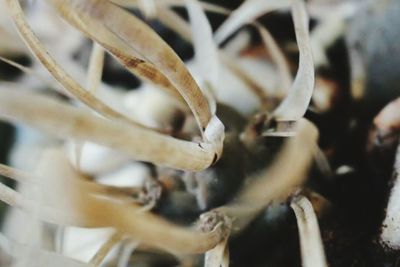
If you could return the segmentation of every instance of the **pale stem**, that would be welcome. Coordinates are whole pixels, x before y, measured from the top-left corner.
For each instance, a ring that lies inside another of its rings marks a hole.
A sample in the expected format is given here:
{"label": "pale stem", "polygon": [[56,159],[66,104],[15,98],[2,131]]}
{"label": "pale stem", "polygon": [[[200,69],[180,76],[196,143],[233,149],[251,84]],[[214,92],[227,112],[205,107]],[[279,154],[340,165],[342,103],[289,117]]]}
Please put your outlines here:
{"label": "pale stem", "polygon": [[291,206],[296,216],[299,233],[302,262],[302,267],[327,267],[326,258],[320,232],[317,218],[312,205],[310,201],[306,197],[302,196],[298,196],[291,202]]}
{"label": "pale stem", "polygon": [[14,90],[2,89],[0,92],[0,117],[9,121],[22,122],[44,131],[55,135],[62,138],[71,138],[84,141],[91,141],[118,150],[127,155],[131,156],[137,160],[151,162],[158,165],[162,165],[184,170],[202,170],[208,168],[219,157],[214,146],[207,143],[197,143],[180,140],[149,130],[119,121],[115,122],[103,119],[77,107],[73,107],[50,98],[31,93],[23,92],[19,90]]}
{"label": "pale stem", "polygon": [[106,117],[114,119],[129,121],[130,123],[134,123],[118,112],[112,109],[105,104],[79,85],[54,59],[47,51],[32,30],[26,20],[18,0],[6,0],[9,11],[14,23],[17,28],[20,35],[27,45],[38,59],[58,82],[70,93],[85,104]]}
{"label": "pale stem", "polygon": [[91,259],[89,262],[90,266],[97,267],[101,265],[101,264],[114,246],[121,241],[123,236],[120,232],[116,232],[105,242]]}

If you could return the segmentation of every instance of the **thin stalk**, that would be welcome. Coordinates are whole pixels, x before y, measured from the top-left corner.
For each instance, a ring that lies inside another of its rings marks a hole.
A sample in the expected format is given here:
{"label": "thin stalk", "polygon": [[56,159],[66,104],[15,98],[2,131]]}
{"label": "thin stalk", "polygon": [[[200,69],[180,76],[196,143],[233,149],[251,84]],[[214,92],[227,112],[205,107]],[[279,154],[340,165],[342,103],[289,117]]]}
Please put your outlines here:
{"label": "thin stalk", "polygon": [[[104,56],[105,56],[103,48],[94,41],[89,62],[87,77],[87,81],[86,88],[94,95],[96,95],[96,92],[101,84],[104,65]],[[80,142],[74,142],[75,150],[75,155],[76,165],[78,170],[80,169],[80,165],[82,152],[84,145],[84,143]]]}
{"label": "thin stalk", "polygon": [[[221,62],[242,81],[245,83],[252,92],[254,94],[259,98],[262,105],[268,106],[270,101],[270,97],[266,93],[268,90],[257,83],[253,78],[234,62],[232,60],[227,54],[222,51],[218,51],[218,56]],[[193,43],[194,42],[191,29],[189,23],[183,19],[173,11],[165,7],[158,7],[158,19],[164,24],[176,32],[184,39],[189,42]]]}
{"label": "thin stalk", "polygon": [[22,65],[16,62],[6,58],[0,56],[0,61],[2,61],[7,64],[14,67],[19,70],[26,74],[34,76],[36,78],[45,84],[52,85],[50,86],[54,86],[54,83],[41,75],[33,70],[33,69]]}
{"label": "thin stalk", "polygon": [[318,132],[314,125],[302,118],[299,122],[295,136],[288,139],[286,143],[272,165],[267,169],[254,177],[251,183],[247,184],[234,200],[226,205],[218,208],[211,212],[219,212],[232,219],[232,228],[235,234],[241,232],[255,217],[260,212],[267,206],[274,201],[282,201],[305,181],[307,171],[311,165],[315,147],[318,136]]}
{"label": "thin stalk", "polygon": [[250,23],[260,16],[266,13],[282,8],[289,8],[290,4],[290,0],[273,0],[269,1],[261,0],[247,0],[237,9],[232,12],[228,18],[217,30],[215,34],[215,38],[218,44],[220,44],[228,37],[237,30],[244,24]]}
{"label": "thin stalk", "polygon": [[136,249],[139,245],[139,242],[134,240],[128,240],[130,239],[123,241],[123,243],[121,251],[119,254],[117,267],[124,267],[129,266],[129,262],[132,254]]}
{"label": "thin stalk", "polygon": [[34,182],[34,181],[36,177],[35,177],[32,175],[23,171],[13,168],[3,164],[0,164],[0,175],[1,175],[14,180],[21,183],[27,183]]}
{"label": "thin stalk", "polygon": [[[192,111],[201,130],[205,130],[211,119],[211,113],[207,101],[198,86],[180,58],[176,54],[152,29],[139,19],[117,6],[105,0],[88,0],[84,2],[73,0],[64,1],[56,0],[49,0],[57,9],[63,17],[67,19],[74,17],[76,21],[80,17],[90,17],[92,20],[100,23],[97,27],[104,27],[108,29],[128,44],[148,61],[157,66],[162,73],[169,79],[185,100]],[[134,64],[141,64],[141,61]]]}
{"label": "thin stalk", "polygon": [[[10,206],[21,210],[26,212],[30,212],[37,211],[37,204],[36,202],[26,198],[19,193],[1,183],[0,184],[0,200]],[[62,225],[85,225],[85,221],[80,218],[79,216],[75,216],[71,214],[67,214],[56,209],[41,205],[39,212],[39,217],[45,221]]]}
{"label": "thin stalk", "polygon": [[112,122],[101,118],[79,108],[73,107],[50,98],[31,93],[22,92],[17,90],[2,89],[0,92],[0,117],[4,120],[22,122],[49,133],[62,138],[71,138],[84,141],[90,141],[113,148],[133,157],[137,160],[151,162],[158,165],[162,165],[184,170],[189,170],[196,171],[208,168],[219,157],[214,146],[208,143],[197,143],[179,140],[159,133],[119,121]]}
{"label": "thin stalk", "polygon": [[[201,6],[205,11],[219,14],[228,15],[231,11],[228,9],[215,4],[201,1],[199,3]],[[156,5],[157,6],[162,8],[167,7],[181,7],[185,6],[185,0],[154,0]],[[138,4],[139,0],[112,0],[110,1],[118,5],[128,8],[138,8]],[[157,11],[157,15],[159,15],[158,13]]]}
{"label": "thin stalk", "polygon": [[91,93],[95,94],[98,89],[100,86],[102,79],[103,70],[104,66],[104,56],[105,58],[104,50],[100,45],[95,42],[94,42],[90,58],[89,65],[87,73],[87,82],[86,87]]}
{"label": "thin stalk", "polygon": [[89,262],[89,265],[96,267],[100,266],[101,264],[114,246],[121,241],[123,236],[120,232],[116,232],[105,242],[91,259]]}
{"label": "thin stalk", "polygon": [[286,1],[278,0],[274,1],[252,0],[246,0],[239,8],[232,12],[231,16],[226,20],[216,32],[215,37],[219,44],[245,23],[250,23],[260,15],[279,9],[291,6],[297,42],[299,47],[300,56],[299,67],[296,77],[287,97],[283,101],[273,113],[273,117],[279,122],[296,121],[304,115],[308,107],[313,92],[314,84],[314,68],[308,25],[309,20],[306,10],[304,0],[294,0]]}
{"label": "thin stalk", "polygon": [[204,258],[204,267],[229,267],[229,250],[228,246],[229,232],[228,234],[216,247],[211,250],[206,252]]}
{"label": "thin stalk", "polygon": [[0,183],[0,199],[10,205],[28,212],[37,212],[41,220],[62,225],[96,228],[112,227],[122,234],[128,235],[143,242],[144,244],[159,248],[176,253],[203,253],[215,247],[223,238],[221,227],[217,226],[212,231],[204,233],[175,225],[152,213],[141,211],[139,207],[132,204],[128,205],[119,204],[104,198],[93,197],[89,188],[77,186],[71,183],[71,176],[76,177],[76,172],[60,150],[49,150],[41,161],[48,166],[42,173],[45,183],[41,190],[52,190],[52,198],[43,198],[44,203],[52,203],[53,207],[49,207],[42,203],[27,199],[20,194]]}
{"label": "thin stalk", "polygon": [[[131,202],[135,200],[134,197],[135,195],[139,197],[145,194],[144,190],[142,188],[134,187],[119,187],[99,184],[94,182],[84,180],[84,178],[81,177],[73,179],[76,186],[80,186],[89,188],[94,194],[117,198],[117,199],[126,201],[127,202]],[[15,181],[26,184],[29,184],[33,186],[41,186],[42,178],[37,175],[31,174],[8,166],[0,163],[0,174]],[[136,200],[139,201],[140,199]]]}
{"label": "thin stalk", "polygon": [[312,205],[310,201],[306,197],[302,196],[297,196],[299,197],[295,197],[291,203],[291,207],[295,214],[299,231],[300,243],[302,262],[303,267],[328,267],[322,241],[317,218]]}
{"label": "thin stalk", "polygon": [[292,77],[287,59],[270,33],[262,24],[255,22],[254,24],[260,35],[263,41],[263,43],[266,49],[270,54],[274,63],[276,64],[280,78],[281,90],[280,89],[281,94],[285,94],[291,86],[292,82]]}
{"label": "thin stalk", "polygon": [[294,82],[287,96],[272,114],[277,121],[296,121],[303,117],[308,107],[313,93],[315,76],[314,73],[314,66],[309,31],[309,20],[306,9],[305,4],[303,0],[292,0],[292,12],[297,42],[299,49],[299,68]]}
{"label": "thin stalk", "polygon": [[256,82],[252,76],[251,76],[244,70],[226,54],[221,52],[220,57],[225,66],[242,81],[246,84],[251,91],[259,100],[262,106],[266,108],[270,106],[271,95],[270,97],[267,93],[267,89],[263,87]]}
{"label": "thin stalk", "polygon": [[153,84],[166,92],[178,100],[178,102],[186,106],[184,100],[176,88],[164,74],[153,64],[147,60],[141,55],[128,43],[122,39],[114,32],[106,26],[103,25],[101,20],[83,13],[79,13],[79,16],[74,15],[74,11],[70,6],[65,3],[56,7],[63,18],[90,38],[94,40],[110,53],[113,56],[126,68],[131,72],[145,81]]}
{"label": "thin stalk", "polygon": [[[214,113],[207,100],[184,64],[171,48],[146,24],[128,12],[113,4],[104,0],[90,0],[83,2],[75,0],[62,1],[58,0],[49,0],[57,9],[61,15],[73,24],[82,25],[86,23],[92,24],[92,31],[108,31],[112,33],[131,47],[131,48],[144,57],[144,61],[148,61],[156,66],[163,75],[168,78],[186,102],[191,110],[201,131],[204,142],[213,147],[218,160],[222,153],[224,134],[224,126]],[[142,66],[143,60],[131,62],[133,66]],[[83,21],[79,19],[90,18],[90,19]],[[93,24],[94,22],[98,22],[98,24]]]}
{"label": "thin stalk", "polygon": [[7,0],[6,2],[12,19],[21,37],[37,58],[57,81],[70,93],[75,97],[97,112],[108,118],[128,121],[133,124],[137,124],[130,120],[120,113],[112,109],[105,104],[79,85],[55,60],[47,51],[43,45],[34,33],[27,22],[24,14],[18,0]]}
{"label": "thin stalk", "polygon": [[219,74],[220,63],[218,59],[218,48],[213,39],[213,34],[212,29],[207,17],[198,0],[186,0],[186,6],[189,16],[192,35],[192,39],[195,52],[195,61],[199,67],[200,73],[204,79],[214,87],[217,86]]}

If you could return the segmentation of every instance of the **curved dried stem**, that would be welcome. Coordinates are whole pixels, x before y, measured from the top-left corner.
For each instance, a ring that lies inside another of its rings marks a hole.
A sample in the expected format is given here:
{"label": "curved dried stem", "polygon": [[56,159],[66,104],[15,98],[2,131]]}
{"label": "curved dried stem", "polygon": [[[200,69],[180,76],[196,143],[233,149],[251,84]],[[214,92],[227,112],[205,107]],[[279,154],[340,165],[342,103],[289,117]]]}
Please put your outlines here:
{"label": "curved dried stem", "polygon": [[314,67],[311,44],[309,34],[309,19],[306,10],[305,4],[303,0],[292,0],[292,14],[299,51],[299,68],[294,82],[290,90],[288,95],[273,113],[274,118],[278,121],[296,121],[304,115],[307,109],[311,99],[314,87]]}
{"label": "curved dried stem", "polygon": [[299,122],[296,135],[288,140],[272,165],[267,169],[253,178],[251,183],[246,186],[231,203],[216,209],[217,211],[221,212],[230,218],[234,218],[232,228],[236,233],[242,231],[254,218],[261,211],[272,202],[284,200],[295,188],[303,183],[306,177],[307,171],[311,164],[316,143],[318,136],[318,132],[315,126],[303,118]]}
{"label": "curved dried stem", "polygon": [[190,21],[192,36],[193,43],[195,52],[195,59],[199,66],[200,72],[204,79],[206,79],[212,86],[216,86],[218,79],[219,73],[218,48],[213,39],[213,35],[211,26],[206,15],[204,11],[197,0],[186,0],[186,5],[188,12]]}
{"label": "curved dried stem", "polygon": [[162,165],[179,169],[196,171],[206,169],[217,160],[218,156],[214,146],[208,143],[203,143],[199,144],[191,142],[179,140],[159,133],[119,121],[115,122],[105,120],[88,112],[78,108],[63,104],[50,98],[31,93],[22,92],[17,90],[12,90],[2,89],[0,92],[0,117],[7,120],[22,122],[62,138],[71,138],[84,141],[90,141],[113,148],[133,157],[137,160],[151,162],[158,165]]}
{"label": "curved dried stem", "polygon": [[139,245],[141,243],[135,240],[129,239],[123,241],[122,249],[120,253],[117,267],[124,267],[129,266],[129,262],[132,254],[136,249]]}
{"label": "curved dried stem", "polygon": [[229,256],[228,239],[226,238],[219,244],[214,248],[206,253],[205,255],[204,266],[207,267],[229,267]]}
{"label": "curved dried stem", "polygon": [[7,64],[14,67],[19,70],[26,74],[34,76],[36,78],[45,84],[52,85],[50,86],[54,86],[53,82],[44,77],[31,68],[29,67],[24,66],[16,62],[6,58],[0,56],[0,61],[2,61]]}
{"label": "curved dried stem", "polygon": [[98,227],[111,226],[131,236],[136,239],[142,240],[143,243],[172,252],[183,253],[203,253],[215,247],[221,240],[222,231],[219,227],[208,233],[202,233],[174,225],[166,221],[159,217],[147,212],[141,212],[139,217],[137,213],[128,210],[120,205],[116,205],[110,202],[98,199],[92,199],[85,201],[81,211],[91,217],[90,220],[93,226]]}
{"label": "curved dried stem", "polygon": [[[282,86],[283,90],[280,94],[273,97],[267,93],[268,89],[263,86],[258,84],[254,79],[254,78],[247,73],[239,66],[227,55],[223,51],[219,51],[219,57],[222,63],[240,79],[245,83],[248,87],[258,98],[264,108],[268,109],[276,105],[271,103],[277,98],[283,98],[283,94],[291,87],[292,79],[288,64],[282,52],[277,45],[275,41],[266,29],[260,24],[256,22],[248,22],[253,26],[257,28],[260,33],[268,50],[271,54],[275,63],[277,64],[278,70],[281,76]],[[184,39],[189,42],[194,42],[189,23],[167,7],[158,7],[158,19],[164,24],[179,34]]]}
{"label": "curved dried stem", "polygon": [[213,210],[213,211],[205,213],[200,216],[200,226],[203,231],[207,232],[211,231],[220,225],[224,232],[224,237],[218,245],[214,248],[210,250],[205,254],[204,265],[206,267],[229,267],[229,254],[228,241],[232,226],[232,221],[229,217],[222,213],[217,210]]}
{"label": "curved dried stem", "polygon": [[[143,189],[138,187],[119,187],[99,184],[94,182],[88,181],[81,177],[80,176],[77,180],[76,176],[71,183],[76,183],[76,186],[86,187],[90,189],[93,194],[111,197],[124,202],[130,203],[134,201],[136,203],[146,203],[145,199],[145,195],[147,195]],[[42,178],[36,175],[25,172],[8,166],[0,163],[0,174],[6,177],[14,180],[21,183],[29,184],[33,186],[41,186]]]}
{"label": "curved dried stem", "polygon": [[96,267],[100,266],[103,261],[105,258],[109,253],[114,246],[122,240],[123,236],[120,232],[116,232],[105,242],[91,259],[89,262],[89,265]]}
{"label": "curved dried stem", "polygon": [[250,23],[260,16],[266,13],[282,8],[290,6],[290,0],[273,0],[269,1],[261,0],[247,0],[237,9],[233,11],[226,21],[221,25],[215,34],[215,38],[218,44],[220,44],[228,37],[237,30],[244,24]]}
{"label": "curved dried stem", "polygon": [[[217,31],[215,35],[216,40],[220,43],[245,23],[250,23],[260,15],[282,8],[288,7],[292,6],[292,13],[295,29],[296,37],[300,53],[299,68],[294,82],[290,90],[288,95],[273,113],[273,118],[279,122],[289,122],[298,120],[305,114],[312,96],[314,85],[314,67],[308,26],[308,16],[306,10],[304,0],[272,1],[248,0],[232,13],[231,15]],[[272,135],[279,135],[288,136],[288,133],[272,133]]]}
{"label": "curved dried stem", "polygon": [[271,97],[269,96],[267,92],[268,90],[257,83],[251,75],[250,75],[233,60],[231,59],[229,55],[226,54],[221,52],[220,57],[225,66],[238,78],[247,85],[249,89],[259,100],[261,104],[266,109],[269,105]]}
{"label": "curved dried stem", "polygon": [[0,175],[2,175],[6,177],[14,180],[18,182],[25,183],[34,182],[35,179],[33,175],[30,174],[25,172],[8,166],[3,164],[0,164]]}
{"label": "curved dried stem", "polygon": [[289,64],[282,51],[279,47],[275,40],[270,33],[262,24],[255,22],[254,24],[260,35],[263,41],[264,45],[266,49],[270,54],[273,60],[277,67],[280,78],[281,88],[280,93],[284,95],[291,86],[292,82],[292,76],[290,70]]}
{"label": "curved dried stem", "polygon": [[[0,200],[10,206],[27,212],[33,212],[38,210],[38,206],[37,202],[31,200],[26,198],[19,193],[1,183],[0,184]],[[62,225],[84,224],[84,222],[80,217],[74,216],[70,214],[66,214],[58,210],[47,206],[41,205],[40,208],[39,215],[42,220]]]}
{"label": "curved dried stem", "polygon": [[180,35],[184,40],[188,42],[192,42],[192,34],[190,26],[187,21],[186,21],[172,10],[167,7],[159,6],[157,7],[158,13],[158,17],[157,17],[160,22]]}
{"label": "curved dried stem", "polygon": [[[49,167],[45,169],[39,174],[45,179],[44,186],[40,189],[51,191],[50,195],[43,195],[42,203],[26,199],[18,193],[0,183],[0,199],[10,205],[28,212],[36,212],[41,220],[62,225],[96,228],[112,227],[122,234],[130,235],[148,245],[177,253],[203,253],[215,247],[223,239],[223,230],[218,226],[209,233],[203,233],[172,224],[158,216],[145,211],[141,211],[139,207],[133,204],[126,205],[113,202],[106,198],[93,196],[89,188],[78,186],[71,181],[71,177],[77,177],[76,171],[69,165],[68,161],[60,150],[48,150],[41,161]],[[44,203],[51,203],[52,207],[49,207]]]}
{"label": "curved dried stem", "polygon": [[[105,56],[103,48],[94,41],[89,62],[87,77],[87,82],[86,86],[90,92],[95,96],[96,92],[101,84],[104,65],[104,56]],[[77,169],[80,169],[80,165],[82,152],[84,143],[79,142],[75,142],[75,157]]]}
{"label": "curved dried stem", "polygon": [[53,177],[61,170],[64,171],[58,175],[58,180],[52,188],[62,190],[67,197],[70,213],[75,214],[85,220],[86,225],[92,227],[113,227],[120,233],[129,235],[145,244],[164,249],[169,251],[181,253],[202,253],[212,248],[222,240],[222,231],[220,227],[217,227],[212,231],[208,233],[202,233],[174,225],[156,215],[143,211],[138,207],[134,205],[123,205],[115,203],[106,199],[92,196],[88,190],[84,188],[74,186],[70,183],[69,174],[75,172],[71,167],[62,152],[55,150],[47,152],[44,159],[53,167],[46,170],[46,177]]}
{"label": "curved dried stem", "polygon": [[300,242],[302,261],[302,266],[307,267],[327,267],[328,265],[326,259],[320,232],[316,215],[314,211],[313,207],[311,203],[306,197],[302,196],[298,196],[293,199],[291,203],[291,207],[295,213],[299,230]]}
{"label": "curved dried stem", "polygon": [[[200,1],[199,3],[204,10],[208,12],[218,13],[219,14],[228,15],[231,11],[228,9],[224,7],[211,3]],[[161,8],[170,7],[180,7],[185,6],[185,0],[154,0],[157,6]],[[138,1],[140,0],[112,0],[110,1],[118,5],[129,8],[137,8],[138,6]],[[159,15],[158,11],[157,14]]]}
{"label": "curved dried stem", "polygon": [[[200,89],[187,69],[182,61],[168,45],[148,26],[143,22],[123,9],[104,0],[90,0],[83,2],[76,0],[61,1],[59,0],[49,0],[57,9],[64,18],[71,22],[78,21],[89,17],[93,21],[99,23],[96,27],[103,27],[113,33],[136,51],[151,63],[157,66],[161,73],[167,77],[186,101],[193,113],[201,130],[205,130],[211,119],[211,113],[207,102]],[[89,20],[81,21],[87,23],[92,22]],[[141,61],[132,63],[140,65]]]}
{"label": "curved dried stem", "polygon": [[[242,81],[246,84],[251,91],[259,98],[262,105],[269,106],[270,98],[267,94],[268,90],[257,83],[252,76],[247,73],[234,62],[227,54],[222,51],[218,51],[218,56],[221,62]],[[168,8],[164,7],[158,7],[158,19],[164,24],[176,32],[184,39],[189,42],[194,42],[192,35],[192,32],[189,23],[183,19],[173,11]]]}
{"label": "curved dried stem", "polygon": [[214,116],[216,111],[216,100],[212,90],[218,86],[220,63],[218,59],[218,48],[213,39],[213,34],[211,26],[205,13],[201,6],[197,0],[186,0],[186,6],[188,11],[192,33],[192,37],[195,54],[195,61],[199,67],[200,73],[205,80],[206,84],[203,89],[203,94],[207,97],[211,112]]}
{"label": "curved dried stem", "polygon": [[103,24],[101,19],[82,12],[78,12],[78,15],[74,13],[76,10],[66,3],[57,5],[57,9],[63,18],[86,35],[97,42],[103,47],[131,72],[144,80],[155,85],[164,90],[178,100],[181,104],[185,104],[185,102],[180,94],[175,87],[165,75],[153,64],[144,59],[144,56],[139,54],[131,45],[122,39],[113,31]]}
{"label": "curved dried stem", "polygon": [[104,66],[104,56],[105,58],[104,50],[100,45],[94,42],[90,58],[87,76],[87,82],[86,86],[88,90],[94,94],[95,94],[97,90],[100,86],[102,79],[103,70]]}
{"label": "curved dried stem", "polygon": [[[143,60],[135,61],[132,62],[128,57],[129,64],[136,66],[141,66],[144,61],[148,61],[156,66],[161,73],[166,77],[177,90],[186,102],[191,110],[203,135],[203,140],[214,148],[218,160],[221,155],[224,137],[224,127],[222,123],[216,116],[211,109],[205,97],[182,61],[168,45],[148,26],[143,22],[128,12],[104,0],[91,0],[84,2],[73,0],[66,1],[54,0],[49,0],[66,19],[74,25],[82,28],[84,24],[88,24],[92,23],[92,27],[100,32],[104,32],[113,38],[113,42],[118,39],[123,41],[130,50],[135,51],[143,57]],[[123,53],[119,49],[117,53]],[[110,50],[110,46],[105,48]],[[115,49],[112,53],[116,53]]]}
{"label": "curved dried stem", "polygon": [[38,38],[37,38],[27,22],[18,0],[7,0],[7,5],[11,16],[16,27],[22,38],[38,59],[51,74],[68,92],[94,110],[108,118],[128,121],[129,123],[136,124],[136,123],[130,120],[120,113],[112,109],[95,97],[88,91],[83,88],[68,74],[65,71],[46,50]]}

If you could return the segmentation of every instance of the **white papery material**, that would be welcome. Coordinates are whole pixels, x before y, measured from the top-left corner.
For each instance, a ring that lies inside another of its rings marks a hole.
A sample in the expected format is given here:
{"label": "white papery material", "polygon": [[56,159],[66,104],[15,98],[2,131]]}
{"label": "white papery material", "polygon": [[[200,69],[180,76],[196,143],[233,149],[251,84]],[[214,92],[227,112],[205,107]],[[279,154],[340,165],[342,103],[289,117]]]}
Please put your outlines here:
{"label": "white papery material", "polygon": [[147,179],[149,179],[151,176],[149,169],[143,163],[133,162],[128,164],[114,172],[107,174],[103,174],[96,177],[96,181],[102,184],[107,185],[125,187],[142,187]]}
{"label": "white papery material", "polygon": [[[117,169],[122,166],[130,160],[131,158],[117,151],[104,146],[89,142],[85,142],[81,152],[79,168],[81,172],[91,175],[96,175],[113,171]],[[66,142],[66,151],[71,164],[77,167],[76,164],[77,163],[75,150],[76,142]]]}
{"label": "white papery material", "polygon": [[120,107],[121,112],[131,119],[141,124],[151,128],[160,129],[167,129],[171,127],[171,124],[180,111],[177,102],[165,93],[148,84],[144,84],[139,89],[131,91],[125,95],[122,101],[122,108]]}

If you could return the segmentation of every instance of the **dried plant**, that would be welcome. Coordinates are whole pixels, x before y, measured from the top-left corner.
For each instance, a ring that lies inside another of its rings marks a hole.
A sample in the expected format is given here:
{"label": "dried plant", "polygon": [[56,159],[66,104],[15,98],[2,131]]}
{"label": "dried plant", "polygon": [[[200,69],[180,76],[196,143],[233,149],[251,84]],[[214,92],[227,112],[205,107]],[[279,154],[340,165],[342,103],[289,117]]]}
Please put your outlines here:
{"label": "dried plant", "polygon": [[[23,75],[11,82],[0,81],[0,120],[16,126],[18,136],[10,154],[11,166],[0,163],[0,174],[18,185],[0,183],[0,200],[10,206],[6,219],[5,234],[0,234],[0,255],[4,254],[9,266],[133,266],[138,260],[139,266],[160,266],[153,262],[160,258],[165,266],[184,266],[229,267],[234,242],[248,233],[259,218],[289,215],[297,225],[302,266],[328,266],[329,257],[325,257],[324,232],[320,232],[317,215],[325,217],[325,206],[334,206],[321,195],[308,188],[319,188],[306,181],[316,174],[323,178],[315,183],[325,183],[340,172],[330,167],[332,150],[319,148],[320,129],[315,120],[304,117],[309,108],[318,115],[331,112],[336,91],[342,89],[334,80],[328,89],[335,92],[314,91],[314,81],[326,81],[318,71],[330,65],[326,50],[344,31],[347,19],[355,14],[357,5],[346,3],[339,6],[332,15],[325,19],[319,2],[299,0],[246,0],[235,10],[217,5],[196,0],[63,0],[32,1],[6,0],[0,3],[0,16],[6,15],[12,21],[14,28],[0,18],[0,62],[22,71]],[[299,60],[291,60],[290,48],[275,40],[273,32],[259,18],[268,13],[288,11],[294,25],[294,34]],[[391,247],[399,247],[397,233],[397,186],[396,181],[389,202],[381,240]],[[195,50],[193,59],[185,62],[152,25],[156,22],[174,32],[180,43],[188,44]],[[142,84],[133,90],[123,91],[117,86],[107,82],[110,68],[137,77]],[[56,23],[61,31],[51,37],[56,40],[65,30],[66,48],[59,47],[42,36],[35,23],[39,15],[49,24]],[[379,134],[397,132],[397,118],[385,112],[374,120]],[[210,14],[227,18],[214,33],[209,18]],[[21,230],[24,220],[32,224],[16,239],[7,228]],[[261,44],[257,48],[248,40],[249,29],[255,30]],[[322,20],[311,35],[308,8],[313,18]],[[33,60],[31,66],[17,62],[16,54]],[[82,241],[93,229],[93,244]],[[387,109],[398,110],[398,100]],[[256,58],[245,54],[246,49],[257,54]],[[335,29],[331,35],[324,35],[326,29]],[[270,212],[284,206],[287,211]],[[187,14],[187,19],[180,15],[183,9]],[[244,103],[240,108],[232,100]],[[290,206],[295,213],[286,213]],[[70,253],[69,245],[77,251]],[[78,249],[81,242],[86,248]]]}

